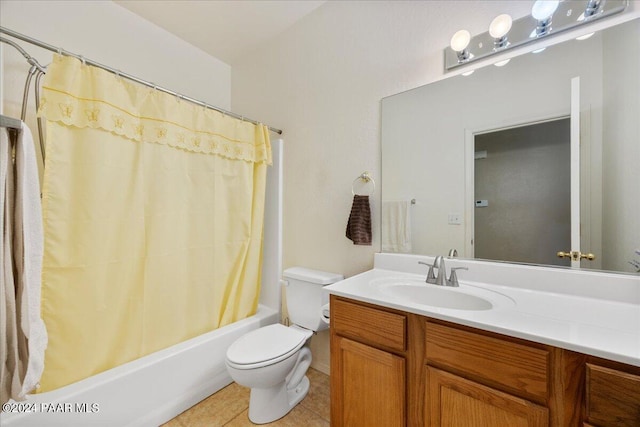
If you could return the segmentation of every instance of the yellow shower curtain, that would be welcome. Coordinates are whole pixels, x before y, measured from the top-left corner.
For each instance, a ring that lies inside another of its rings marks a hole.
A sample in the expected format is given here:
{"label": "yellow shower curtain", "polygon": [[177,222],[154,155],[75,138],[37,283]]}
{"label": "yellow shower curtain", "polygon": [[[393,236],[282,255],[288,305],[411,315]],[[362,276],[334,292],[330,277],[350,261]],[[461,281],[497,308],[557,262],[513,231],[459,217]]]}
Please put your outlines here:
{"label": "yellow shower curtain", "polygon": [[268,128],[241,121],[128,81],[70,57],[56,56],[45,78],[40,114],[47,119],[47,152],[43,190],[45,249],[43,265],[42,316],[50,334],[40,392],[55,389],[254,314],[257,307],[260,282],[266,164],[272,163]]}

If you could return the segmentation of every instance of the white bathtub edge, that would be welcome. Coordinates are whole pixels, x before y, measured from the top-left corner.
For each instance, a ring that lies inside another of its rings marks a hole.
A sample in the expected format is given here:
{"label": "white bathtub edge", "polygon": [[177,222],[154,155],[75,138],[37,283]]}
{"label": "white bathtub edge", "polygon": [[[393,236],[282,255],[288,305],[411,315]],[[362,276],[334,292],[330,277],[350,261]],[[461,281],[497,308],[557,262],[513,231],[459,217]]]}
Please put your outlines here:
{"label": "white bathtub edge", "polygon": [[[38,412],[24,413],[2,413],[2,427],[35,426],[60,427],[116,426],[150,426],[163,424],[205,398],[231,383],[231,379],[227,372],[225,363],[226,349],[240,336],[259,327],[278,322],[280,316],[276,310],[260,305],[256,315],[120,366],[86,379],[50,392],[28,396],[27,402],[34,404]],[[51,403],[92,404],[96,403],[100,406],[98,412],[57,411],[53,413],[42,413],[42,405]]]}
{"label": "white bathtub edge", "polygon": [[233,382],[231,378],[225,371],[196,389],[192,390],[188,395],[183,394],[181,398],[163,407],[159,407],[135,420],[128,424],[127,427],[147,427],[153,425],[159,425],[168,421],[225,387]]}

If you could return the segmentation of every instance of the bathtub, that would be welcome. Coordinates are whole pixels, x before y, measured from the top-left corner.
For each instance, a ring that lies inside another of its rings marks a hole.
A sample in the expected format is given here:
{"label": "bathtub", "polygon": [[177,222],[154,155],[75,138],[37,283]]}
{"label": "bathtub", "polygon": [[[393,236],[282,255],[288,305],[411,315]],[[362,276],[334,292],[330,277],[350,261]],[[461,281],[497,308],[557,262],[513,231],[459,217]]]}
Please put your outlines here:
{"label": "bathtub", "polygon": [[1,413],[2,426],[136,426],[157,426],[167,421],[232,382],[225,365],[226,350],[236,339],[247,332],[278,321],[278,312],[261,304],[256,315],[157,352],[53,391],[29,396],[27,401],[18,403],[11,409],[30,412]]}

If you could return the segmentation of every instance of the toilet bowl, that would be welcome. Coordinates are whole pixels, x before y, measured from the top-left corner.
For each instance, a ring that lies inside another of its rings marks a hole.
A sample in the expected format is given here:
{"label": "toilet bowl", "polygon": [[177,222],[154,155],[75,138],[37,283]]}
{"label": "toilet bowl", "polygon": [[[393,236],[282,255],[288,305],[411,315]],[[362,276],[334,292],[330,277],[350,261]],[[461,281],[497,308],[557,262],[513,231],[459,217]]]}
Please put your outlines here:
{"label": "toilet bowl", "polygon": [[321,307],[327,302],[328,296],[322,291],[322,287],[342,279],[342,275],[295,267],[285,270],[283,275],[286,283],[287,306],[293,325],[288,327],[280,324],[269,325],[247,333],[234,342],[227,351],[226,364],[229,374],[236,383],[251,388],[249,408],[249,420],[256,424],[265,424],[276,420],[284,416],[307,395],[310,385],[309,380],[305,375],[312,359],[308,343],[314,332],[328,328],[321,318]]}
{"label": "toilet bowl", "polygon": [[234,381],[251,389],[249,412],[249,418],[253,423],[262,424],[276,420],[285,415],[306,396],[309,388],[309,381],[305,374],[311,362],[311,353],[306,344],[313,333],[294,326],[287,327],[277,323],[253,331],[240,338],[228,349],[226,361],[227,368]]}

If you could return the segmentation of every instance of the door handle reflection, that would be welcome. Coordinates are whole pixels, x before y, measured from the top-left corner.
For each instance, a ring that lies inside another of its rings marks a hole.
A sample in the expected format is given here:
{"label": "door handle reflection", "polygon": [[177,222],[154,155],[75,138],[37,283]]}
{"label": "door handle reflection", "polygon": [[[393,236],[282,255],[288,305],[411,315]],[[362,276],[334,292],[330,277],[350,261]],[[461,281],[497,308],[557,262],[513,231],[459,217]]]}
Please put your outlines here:
{"label": "door handle reflection", "polygon": [[590,261],[591,261],[595,259],[595,255],[591,253],[583,253],[579,251],[568,251],[570,252],[559,251],[556,255],[560,258],[570,258],[575,261],[581,260],[582,259],[586,259]]}

